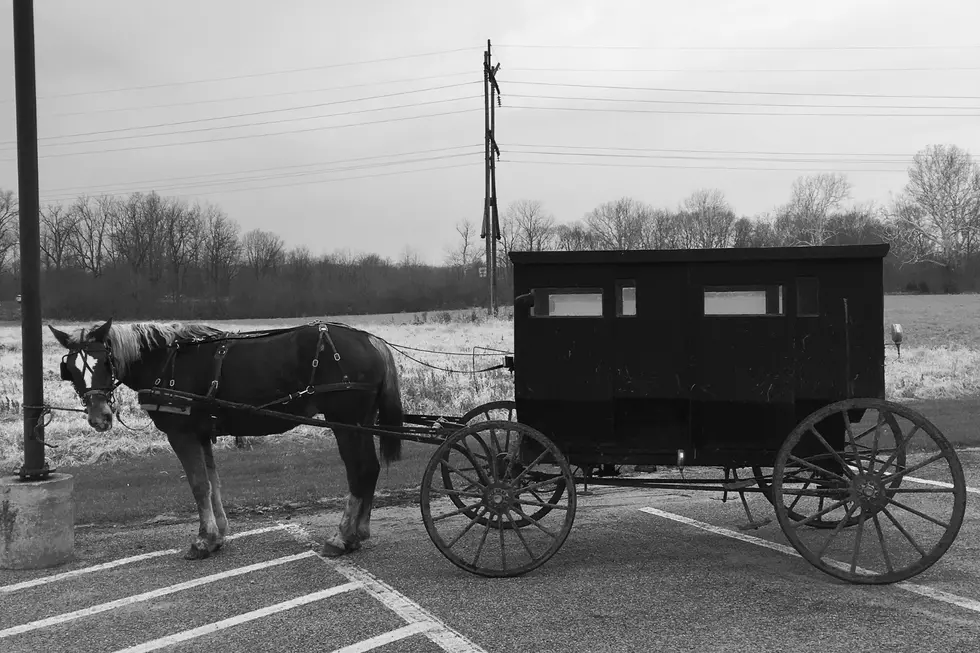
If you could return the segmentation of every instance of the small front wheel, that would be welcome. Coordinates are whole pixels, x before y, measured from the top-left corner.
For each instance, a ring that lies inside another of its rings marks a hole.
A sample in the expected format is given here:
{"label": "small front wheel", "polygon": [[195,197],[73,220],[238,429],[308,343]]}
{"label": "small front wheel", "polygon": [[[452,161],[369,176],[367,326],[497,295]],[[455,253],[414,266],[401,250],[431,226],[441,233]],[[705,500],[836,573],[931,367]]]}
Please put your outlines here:
{"label": "small front wheel", "polygon": [[[571,468],[556,446],[541,433],[520,423],[508,421],[482,421],[453,433],[433,454],[424,472],[420,497],[422,518],[431,539],[445,557],[462,569],[478,575],[497,577],[520,575],[537,568],[557,552],[569,534],[576,510],[575,486]],[[447,476],[457,480],[451,483],[443,481]]]}

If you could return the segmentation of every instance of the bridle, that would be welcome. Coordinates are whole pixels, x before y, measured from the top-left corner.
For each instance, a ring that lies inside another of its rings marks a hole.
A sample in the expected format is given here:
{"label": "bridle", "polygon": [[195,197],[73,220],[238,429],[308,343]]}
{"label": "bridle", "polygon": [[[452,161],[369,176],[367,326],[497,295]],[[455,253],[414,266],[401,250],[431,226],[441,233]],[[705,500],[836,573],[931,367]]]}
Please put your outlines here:
{"label": "bridle", "polygon": [[[115,402],[114,391],[122,382],[117,378],[115,362],[110,345],[106,343],[101,343],[101,349],[94,349],[90,346],[83,346],[71,349],[62,358],[60,370],[62,380],[73,382],[77,394],[82,403],[86,408],[90,406],[94,398],[101,397],[115,414]],[[89,364],[89,359],[98,360],[94,354],[105,352],[105,361],[109,369],[110,385],[102,387],[92,387],[80,392],[75,384],[68,361],[71,356],[83,355],[82,384],[84,388],[84,375],[86,371],[91,372],[93,383],[95,378],[95,369]]]}

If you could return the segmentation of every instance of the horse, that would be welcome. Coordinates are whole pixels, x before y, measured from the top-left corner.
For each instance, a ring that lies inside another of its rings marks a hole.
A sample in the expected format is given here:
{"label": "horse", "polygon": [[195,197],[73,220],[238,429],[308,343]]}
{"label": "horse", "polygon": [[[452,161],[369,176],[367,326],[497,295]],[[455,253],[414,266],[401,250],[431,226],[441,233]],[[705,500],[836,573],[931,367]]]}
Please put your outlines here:
{"label": "horse", "polygon": [[[211,398],[310,419],[320,415],[331,424],[348,479],[347,503],[336,532],[323,543],[321,555],[335,557],[357,550],[370,535],[370,518],[380,466],[373,438],[357,432],[357,426],[401,427],[404,419],[396,365],[391,352],[383,340],[367,332],[346,325],[317,322],[297,327],[240,333],[227,332],[202,324],[144,322],[120,325],[110,319],[103,324],[69,334],[48,325],[57,341],[69,351],[62,357],[61,379],[71,382],[85,410],[90,427],[101,433],[110,430],[116,410],[114,392],[120,384],[136,390],[155,427],[165,433],[184,470],[198,510],[199,531],[183,558],[190,560],[205,559],[222,547],[228,528],[212,446],[218,435],[254,436],[284,433],[296,427],[299,422],[216,405]],[[400,459],[402,439],[388,434],[379,436],[380,455],[386,466]],[[205,400],[167,399],[152,391],[157,388],[181,391]]]}

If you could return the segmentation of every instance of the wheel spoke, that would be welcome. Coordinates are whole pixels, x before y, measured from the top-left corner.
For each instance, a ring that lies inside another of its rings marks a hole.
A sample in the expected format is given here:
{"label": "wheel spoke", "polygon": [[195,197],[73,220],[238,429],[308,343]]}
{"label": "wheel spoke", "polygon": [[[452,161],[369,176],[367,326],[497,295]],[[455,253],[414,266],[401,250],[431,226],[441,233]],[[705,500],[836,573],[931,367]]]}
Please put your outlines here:
{"label": "wheel spoke", "polygon": [[848,500],[841,500],[801,521],[792,523],[793,528],[810,524],[815,520],[836,509],[847,504]]}
{"label": "wheel spoke", "polygon": [[918,510],[900,503],[893,498],[889,498],[889,503],[905,510],[921,518],[947,529],[949,528],[949,524],[932,517]]}
{"label": "wheel spoke", "polygon": [[[485,487],[487,484],[472,479],[457,468],[446,461],[441,461],[441,464],[451,472],[456,474],[471,484],[469,487]],[[479,471],[479,468],[474,468],[474,471]]]}
{"label": "wheel spoke", "polygon": [[556,510],[568,510],[567,506],[560,505],[556,503],[547,502],[541,501],[537,501],[526,499],[521,499],[520,502],[523,505],[529,505],[539,507],[545,507]]}
{"label": "wheel spoke", "polygon": [[847,464],[839,454],[826,440],[820,433],[814,424],[810,429],[810,430],[830,453],[833,457],[840,465],[847,475],[853,477],[853,472],[851,472]]}
{"label": "wheel spoke", "polygon": [[852,516],[855,505],[851,504],[847,509],[845,514],[844,519],[840,520],[836,526],[830,534],[817,554],[817,558],[822,558],[833,539],[838,535]]}
{"label": "wheel spoke", "polygon": [[848,482],[848,479],[843,476],[830,471],[824,468],[822,468],[796,456],[791,454],[787,457],[792,461],[817,472],[837,479],[844,482]]}
{"label": "wheel spoke", "polygon": [[863,527],[866,517],[864,510],[861,510],[858,520],[857,529],[854,548],[851,560],[850,573],[855,574],[857,567],[857,561],[859,556],[863,533]]}
{"label": "wheel spoke", "polygon": [[528,520],[532,524],[549,536],[554,539],[555,539],[559,536],[541,525],[539,521],[529,516],[522,511],[520,507],[515,505],[513,510],[518,513],[522,518]]}
{"label": "wheel spoke", "polygon": [[526,540],[522,532],[508,510],[506,515],[514,531],[515,532],[530,556],[531,560],[535,560],[535,555]]}
{"label": "wheel spoke", "polygon": [[877,514],[873,514],[872,518],[878,537],[887,569],[889,573],[893,573],[894,571],[884,539],[883,532]]}
{"label": "wheel spoke", "polygon": [[452,548],[471,528],[477,524],[482,514],[487,514],[490,510],[486,507],[481,505],[481,508],[470,522],[466,526],[451,542],[447,543],[447,548]]}
{"label": "wheel spoke", "polygon": [[475,493],[464,490],[458,490],[432,487],[430,491],[437,494],[460,497],[473,498],[478,498],[482,499],[483,495],[482,493]]}
{"label": "wheel spoke", "polygon": [[888,510],[887,508],[883,508],[882,511],[896,527],[908,540],[923,558],[928,554],[921,548],[912,536],[908,532],[894,517]]}
{"label": "wheel spoke", "polygon": [[505,531],[503,524],[502,516],[499,514],[495,517],[497,518],[499,537],[500,545],[501,567],[503,570],[507,570],[506,559]]}
{"label": "wheel spoke", "polygon": [[484,526],[484,531],[477,549],[472,565],[476,567],[478,561],[481,554],[489,532],[492,519],[486,519]]}
{"label": "wheel spoke", "polygon": [[512,483],[515,485],[519,484],[520,482],[530,469],[531,469],[547,456],[549,452],[546,448],[537,458],[520,473],[517,477],[513,479]]}
{"label": "wheel spoke", "polygon": [[907,475],[916,471],[947,456],[943,451],[932,456],[926,460],[909,467],[905,468],[900,471],[880,479],[884,483],[888,483],[894,480],[900,479]]}
{"label": "wheel spoke", "polygon": [[[848,439],[850,442],[856,453],[857,449],[857,444],[853,434],[851,422],[847,410],[843,411],[843,416],[845,424],[845,429]],[[863,471],[859,461],[858,466],[859,471]],[[816,430],[814,427],[814,433]]]}
{"label": "wheel spoke", "polygon": [[439,515],[431,518],[433,522],[438,521],[454,516],[460,515],[472,510],[477,507],[481,506],[483,504],[482,499],[481,501],[458,509],[452,512]]}
{"label": "wheel spoke", "polygon": [[901,430],[896,436],[896,447],[884,464],[883,469],[887,468],[893,463],[899,452],[907,449],[908,444],[919,430],[921,425],[916,424],[913,429],[907,437],[902,437]]}

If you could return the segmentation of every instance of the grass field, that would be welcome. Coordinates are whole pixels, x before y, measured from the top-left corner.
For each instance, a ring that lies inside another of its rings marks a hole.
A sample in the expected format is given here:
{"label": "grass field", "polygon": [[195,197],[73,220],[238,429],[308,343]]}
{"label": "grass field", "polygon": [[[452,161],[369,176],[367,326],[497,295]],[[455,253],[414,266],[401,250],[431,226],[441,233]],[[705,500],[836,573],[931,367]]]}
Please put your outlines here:
{"label": "grass field", "polygon": [[[95,434],[80,413],[57,412],[45,431],[47,440],[59,448],[47,450],[48,463],[75,476],[78,522],[146,520],[161,514],[187,513],[193,503],[179,466],[163,435],[155,430],[129,389],[121,387],[117,396],[123,418],[133,431],[117,425],[108,434]],[[900,360],[892,346],[886,352],[886,391],[889,398],[912,402],[959,445],[978,444],[973,420],[980,406],[980,297],[973,295],[952,296],[887,296],[884,324],[902,323],[905,337]],[[317,428],[301,426],[288,434],[253,440],[252,450],[236,451],[231,438],[220,438],[216,454],[228,504],[240,509],[312,504],[346,493],[346,485],[333,440]],[[472,353],[480,347],[512,351],[512,322],[505,319],[476,319],[470,310],[451,314],[407,314],[337,318],[367,329],[393,343],[445,353],[408,352],[414,358],[439,367],[470,371],[501,362],[499,356],[450,356],[444,352]],[[512,377],[505,369],[479,374],[456,374],[429,368],[397,353],[406,413],[460,414],[483,402],[513,397]],[[15,471],[22,462],[22,383],[20,324],[0,325],[0,474]],[[406,459],[382,473],[379,490],[395,494],[417,486],[430,450],[408,443]],[[45,397],[52,406],[78,407],[71,385],[60,380],[57,367],[63,352],[46,328],[44,339]],[[232,331],[306,323],[311,318],[276,320],[246,320],[212,323]],[[56,322],[61,329],[81,326]]]}

